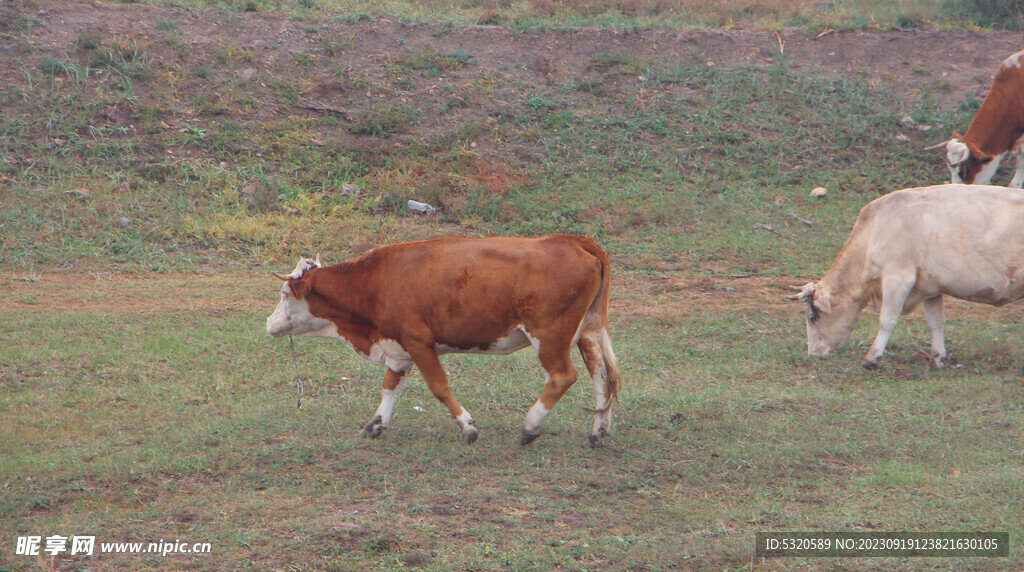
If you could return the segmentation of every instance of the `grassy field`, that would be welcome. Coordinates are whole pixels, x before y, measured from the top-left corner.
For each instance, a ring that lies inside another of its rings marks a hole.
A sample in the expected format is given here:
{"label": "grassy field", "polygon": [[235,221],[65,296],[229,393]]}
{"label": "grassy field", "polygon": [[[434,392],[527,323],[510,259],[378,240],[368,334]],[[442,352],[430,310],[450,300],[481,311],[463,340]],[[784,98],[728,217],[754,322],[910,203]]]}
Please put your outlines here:
{"label": "grassy field", "polygon": [[[337,569],[724,569],[785,567],[1011,569],[1022,560],[879,559],[752,561],[756,531],[795,530],[868,531],[1012,531],[1016,543],[1021,525],[1021,406],[1024,384],[1015,374],[1022,348],[1017,321],[971,317],[962,304],[951,311],[949,334],[962,367],[933,372],[915,355],[927,337],[920,319],[900,330],[880,372],[864,372],[856,366],[860,348],[849,348],[831,360],[806,360],[800,323],[784,305],[764,306],[764,290],[737,278],[703,304],[660,293],[649,282],[620,279],[616,304],[615,343],[629,384],[608,445],[594,452],[582,446],[590,427],[588,384],[576,386],[547,421],[543,437],[527,448],[516,444],[522,418],[541,386],[542,373],[527,351],[508,358],[454,357],[445,360],[457,393],[479,422],[481,441],[465,447],[447,414],[415,379],[397,409],[395,424],[383,440],[367,441],[357,434],[376,406],[381,371],[330,340],[297,340],[300,369],[310,379],[298,410],[288,342],[268,340],[261,327],[274,293],[249,275],[159,275],[147,278],[42,276],[37,282],[7,282],[0,328],[7,340],[0,367],[4,387],[2,440],[4,555],[17,570],[37,563],[11,554],[14,537],[28,534],[95,535],[98,542],[210,542],[213,552],[199,555],[102,555],[91,559],[43,559],[44,568]],[[870,324],[862,325],[859,344],[870,339]]]}
{"label": "grassy field", "polygon": [[[843,76],[790,65],[781,42],[751,66],[717,66],[705,51],[643,52],[642,29],[670,27],[790,26],[868,31],[897,27],[1014,26],[995,9],[966,21],[961,4],[759,3],[759,8],[646,2],[332,3],[325,1],[203,4],[203,19],[180,5],[118,4],[114,25],[82,4],[24,4],[0,15],[4,82],[0,87],[0,554],[0,570],[188,569],[663,570],[667,569],[1020,570],[1024,496],[1022,310],[950,305],[946,333],[953,367],[931,372],[919,354],[929,337],[920,314],[902,321],[878,372],[856,366],[874,332],[874,314],[866,314],[851,343],[828,361],[806,358],[802,307],[783,300],[789,288],[827,269],[863,203],[893,189],[946,179],[939,157],[920,149],[966,124],[981,101],[970,93],[946,106],[948,82],[900,61],[893,66],[921,82],[913,98],[859,74]],[[611,437],[596,451],[583,446],[591,425],[589,383],[572,388],[528,448],[517,445],[523,417],[544,383],[534,355],[445,357],[455,393],[477,419],[480,441],[464,446],[451,420],[415,374],[385,438],[371,441],[357,435],[379,401],[380,370],[335,341],[296,339],[297,365],[306,381],[300,409],[289,341],[268,339],[263,328],[281,284],[266,273],[291,269],[297,256],[322,252],[328,264],[391,242],[441,235],[531,235],[570,231],[595,237],[613,256],[612,335],[626,381]],[[763,531],[1009,531],[1012,556],[1000,559],[753,559],[754,536]],[[488,56],[489,40],[443,45],[466,24],[494,24],[514,31],[510,44],[562,41],[561,30],[576,25],[614,27],[613,47],[570,51],[565,62]],[[204,554],[16,555],[16,539],[30,535],[94,536],[97,542],[209,542]],[[284,31],[244,38],[210,32],[198,19],[256,30],[249,20],[279,9],[286,15],[258,22]],[[437,205],[435,215],[410,216],[408,198]],[[817,185],[829,189],[824,200],[806,196]]]}

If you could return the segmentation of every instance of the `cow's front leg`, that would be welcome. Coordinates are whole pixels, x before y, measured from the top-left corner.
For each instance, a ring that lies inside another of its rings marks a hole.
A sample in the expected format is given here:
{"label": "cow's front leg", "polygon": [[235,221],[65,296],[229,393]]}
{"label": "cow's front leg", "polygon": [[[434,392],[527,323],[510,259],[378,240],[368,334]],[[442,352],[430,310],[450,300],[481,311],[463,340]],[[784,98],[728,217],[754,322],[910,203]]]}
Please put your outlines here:
{"label": "cow's front leg", "polygon": [[424,380],[435,397],[447,407],[455,420],[464,440],[467,444],[475,442],[479,433],[475,427],[475,422],[469,412],[465,410],[451,392],[446,375],[440,362],[434,345],[424,346],[410,344],[406,349],[423,376]]}
{"label": "cow's front leg", "polygon": [[[1016,171],[1011,181],[1008,186],[1011,188],[1022,188],[1024,185],[1024,152],[1018,152],[1016,155]],[[1021,147],[1019,140],[1018,143],[1013,149],[1017,150]]]}
{"label": "cow's front leg", "polygon": [[944,309],[943,298],[941,295],[933,298],[926,299],[923,303],[926,322],[930,330],[931,336],[931,348],[929,356],[929,365],[935,368],[941,368],[947,355],[944,345]]}
{"label": "cow's front leg", "polygon": [[396,371],[389,367],[383,381],[381,402],[372,419],[363,427],[363,434],[368,437],[375,438],[381,435],[390,425],[395,403],[405,386],[407,375],[412,366]]}
{"label": "cow's front leg", "polygon": [[879,330],[869,350],[862,360],[861,365],[867,369],[874,369],[878,367],[878,361],[884,353],[890,336],[898,321],[899,317],[902,313],[905,302],[915,282],[915,276],[905,277],[893,276],[882,281],[883,299],[879,319]]}

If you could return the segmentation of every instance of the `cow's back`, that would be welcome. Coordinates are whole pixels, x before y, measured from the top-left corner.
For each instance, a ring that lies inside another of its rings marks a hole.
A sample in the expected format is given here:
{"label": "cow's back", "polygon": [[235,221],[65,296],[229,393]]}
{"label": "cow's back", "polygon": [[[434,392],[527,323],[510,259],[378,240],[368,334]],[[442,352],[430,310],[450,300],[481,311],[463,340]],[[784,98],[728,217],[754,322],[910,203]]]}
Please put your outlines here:
{"label": "cow's back", "polygon": [[1024,224],[1024,190],[982,185],[949,184],[895,191],[869,203],[860,212],[855,227],[862,227],[877,240],[897,239],[901,234],[905,242],[927,241],[951,246],[960,243],[971,244],[986,237],[1014,239]]}

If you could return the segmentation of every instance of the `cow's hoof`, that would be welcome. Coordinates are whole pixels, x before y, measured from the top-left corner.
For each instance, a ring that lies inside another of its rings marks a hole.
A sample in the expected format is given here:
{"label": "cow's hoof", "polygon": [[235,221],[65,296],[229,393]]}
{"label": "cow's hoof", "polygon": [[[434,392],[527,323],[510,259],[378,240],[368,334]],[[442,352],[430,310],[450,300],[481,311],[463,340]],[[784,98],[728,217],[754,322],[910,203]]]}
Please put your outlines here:
{"label": "cow's hoof", "polygon": [[525,446],[529,444],[533,441],[540,435],[540,431],[534,432],[528,432],[525,428],[522,432],[521,437],[520,444]]}
{"label": "cow's hoof", "polygon": [[383,434],[387,427],[382,424],[382,420],[380,416],[376,416],[368,423],[364,427],[362,431],[362,435],[369,438],[376,438]]}
{"label": "cow's hoof", "polygon": [[940,369],[944,367],[945,361],[944,357],[936,356],[929,360],[929,364],[931,368],[936,369]]}
{"label": "cow's hoof", "polygon": [[878,369],[879,365],[877,361],[872,361],[867,359],[863,359],[860,365],[865,369],[870,370],[874,370]]}
{"label": "cow's hoof", "polygon": [[477,440],[478,436],[478,431],[473,426],[469,426],[463,429],[462,433],[464,441],[468,444],[472,444]]}
{"label": "cow's hoof", "polygon": [[587,440],[586,445],[591,448],[595,448],[599,447],[603,445],[603,441],[602,436],[595,434],[591,434]]}

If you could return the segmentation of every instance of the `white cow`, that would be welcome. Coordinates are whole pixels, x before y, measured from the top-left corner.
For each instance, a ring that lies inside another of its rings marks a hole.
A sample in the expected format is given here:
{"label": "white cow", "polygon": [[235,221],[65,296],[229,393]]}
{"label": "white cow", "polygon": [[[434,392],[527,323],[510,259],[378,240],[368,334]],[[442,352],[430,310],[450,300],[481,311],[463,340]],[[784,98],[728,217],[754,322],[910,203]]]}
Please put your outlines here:
{"label": "white cow", "polygon": [[807,300],[811,311],[807,320],[808,354],[825,357],[844,343],[856,327],[861,310],[870,303],[880,312],[878,335],[860,364],[867,368],[876,368],[899,316],[908,313],[923,301],[926,321],[931,332],[930,364],[940,368],[946,356],[943,334],[944,315],[943,295],[998,306],[1024,298],[1024,191],[1001,187],[952,184],[896,191],[875,200],[862,208],[846,244],[821,280],[798,288],[802,291],[789,299]]}

